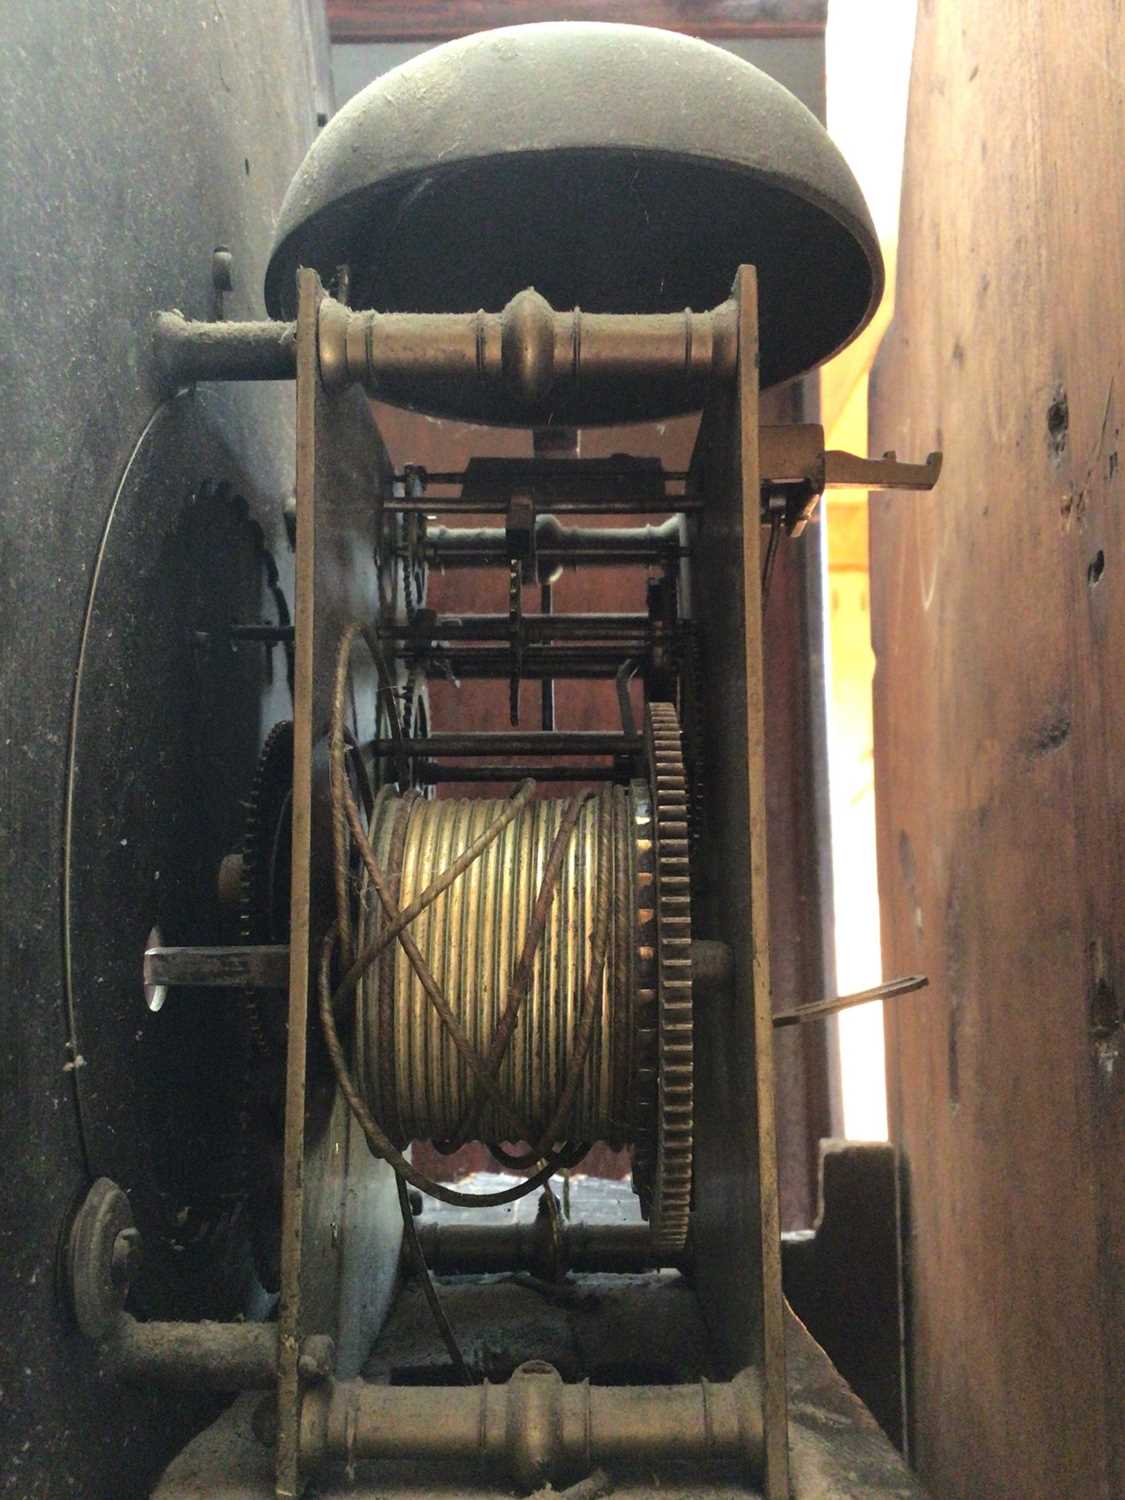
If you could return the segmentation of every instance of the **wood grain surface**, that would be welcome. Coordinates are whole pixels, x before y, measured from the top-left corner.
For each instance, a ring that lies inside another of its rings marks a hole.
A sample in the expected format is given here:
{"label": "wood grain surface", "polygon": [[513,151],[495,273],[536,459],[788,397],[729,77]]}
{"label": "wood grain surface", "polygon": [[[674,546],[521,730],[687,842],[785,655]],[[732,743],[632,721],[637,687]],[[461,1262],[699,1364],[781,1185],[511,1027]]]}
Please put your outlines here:
{"label": "wood grain surface", "polygon": [[879,498],[872,504],[871,555],[879,850],[885,973],[927,972],[929,993],[889,1012],[890,1115],[905,1191],[915,1461],[936,1494],[951,1500],[1116,1500],[1125,1492],[1121,1464],[1123,1394],[1122,964],[1125,958],[1121,877],[1125,733],[1121,432],[1125,412],[1124,85],[1122,6],[1114,0],[921,0],[909,120],[895,323],[876,370],[871,451],[945,449],[946,469],[933,497]]}

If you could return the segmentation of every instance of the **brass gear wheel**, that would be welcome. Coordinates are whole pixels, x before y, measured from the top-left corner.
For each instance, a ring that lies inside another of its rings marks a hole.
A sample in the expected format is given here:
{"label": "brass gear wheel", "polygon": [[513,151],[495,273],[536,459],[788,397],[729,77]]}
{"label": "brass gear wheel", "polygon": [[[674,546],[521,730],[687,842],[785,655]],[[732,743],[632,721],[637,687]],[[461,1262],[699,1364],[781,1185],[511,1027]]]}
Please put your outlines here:
{"label": "brass gear wheel", "polygon": [[[674,707],[668,703],[650,703],[646,716],[646,751],[651,792],[651,842],[638,836],[639,899],[638,904],[638,948],[651,951],[651,934],[655,914],[655,1045],[650,1054],[656,1067],[641,1068],[642,1090],[650,1095],[655,1129],[638,1134],[634,1155],[634,1182],[650,1222],[654,1246],[661,1251],[679,1252],[687,1238],[691,1201],[694,1109],[690,865],[687,786],[679,724]],[[645,1073],[656,1085],[644,1090]],[[651,883],[643,879],[646,866],[652,871]]]}

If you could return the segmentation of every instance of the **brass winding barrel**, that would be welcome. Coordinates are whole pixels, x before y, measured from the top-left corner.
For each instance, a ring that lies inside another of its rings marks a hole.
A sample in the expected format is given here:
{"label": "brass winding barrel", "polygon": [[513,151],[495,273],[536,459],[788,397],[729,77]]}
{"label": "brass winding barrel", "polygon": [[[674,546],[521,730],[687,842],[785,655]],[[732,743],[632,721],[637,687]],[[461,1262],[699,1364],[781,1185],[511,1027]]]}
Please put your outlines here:
{"label": "brass winding barrel", "polygon": [[[558,1141],[623,1143],[629,1137],[634,1039],[634,861],[630,790],[614,786],[593,797],[532,800],[473,864],[411,924],[410,932],[473,1050],[484,1059],[501,1029],[538,899],[549,897],[541,938],[535,945],[527,986],[495,1079],[526,1132],[491,1099],[479,1100],[476,1080],[400,944],[392,944],[370,969],[357,993],[356,1063],[360,1082],[375,1115],[397,1140],[428,1139],[453,1143],[467,1136],[493,1142],[541,1139],[574,1071],[573,1100]],[[486,799],[430,799],[384,792],[377,801],[371,829],[372,847],[406,908],[502,813],[505,803]],[[576,1068],[600,902],[608,929],[605,958],[589,1001],[592,1025],[586,1060]],[[384,918],[376,896],[366,886],[361,899],[360,945],[377,937]],[[561,836],[566,850],[556,880],[547,877],[551,849]],[[576,819],[569,835],[562,827],[569,816]]]}

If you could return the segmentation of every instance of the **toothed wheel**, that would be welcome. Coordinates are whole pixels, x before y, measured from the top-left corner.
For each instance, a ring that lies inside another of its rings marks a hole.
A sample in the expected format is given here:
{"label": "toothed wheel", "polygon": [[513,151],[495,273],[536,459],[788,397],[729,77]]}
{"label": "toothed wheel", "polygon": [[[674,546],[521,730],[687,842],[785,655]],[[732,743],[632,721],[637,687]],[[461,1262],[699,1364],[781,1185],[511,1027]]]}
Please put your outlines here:
{"label": "toothed wheel", "polygon": [[[272,728],[261,751],[248,803],[242,854],[241,937],[246,944],[284,944],[289,941],[291,868],[293,724],[285,720]],[[260,997],[250,990],[245,997],[247,1014],[255,1046],[265,1058],[284,1059],[285,1011],[273,998]]]}
{"label": "toothed wheel", "polygon": [[[683,1248],[687,1235],[691,1201],[693,1134],[693,1024],[690,945],[691,921],[688,798],[679,724],[672,704],[650,703],[646,721],[646,746],[651,796],[651,837],[646,839],[638,823],[638,951],[641,961],[640,1089],[652,1095],[651,1127],[638,1133],[634,1151],[634,1182],[650,1221],[655,1247],[671,1253]],[[644,994],[653,998],[654,1025],[644,1026]],[[656,984],[645,985],[646,968]],[[638,808],[641,823],[647,809]]]}
{"label": "toothed wheel", "polygon": [[[280,1286],[280,1141],[283,1124],[286,1009],[283,997],[247,990],[241,995],[247,1036],[248,1077],[245,1111],[251,1167],[248,1184],[253,1256],[259,1279],[269,1292]],[[290,938],[293,724],[283,720],[271,730],[262,749],[247,803],[242,855],[240,916],[241,940],[248,944],[285,944]]]}

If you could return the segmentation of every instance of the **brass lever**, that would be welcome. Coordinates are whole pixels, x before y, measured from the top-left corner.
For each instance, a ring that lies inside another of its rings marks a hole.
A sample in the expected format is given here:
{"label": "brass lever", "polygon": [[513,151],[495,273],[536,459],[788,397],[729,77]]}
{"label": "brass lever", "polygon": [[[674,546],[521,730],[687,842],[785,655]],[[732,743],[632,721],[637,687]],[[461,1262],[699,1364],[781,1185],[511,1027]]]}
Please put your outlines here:
{"label": "brass lever", "polygon": [[940,451],[931,452],[923,465],[900,462],[893,450],[886,453],[879,459],[860,457],[841,450],[828,450],[824,455],[825,487],[873,489],[896,489],[922,491],[933,489],[937,483],[942,469],[943,456]]}
{"label": "brass lever", "polygon": [[762,426],[759,437],[763,524],[770,518],[770,500],[782,496],[786,502],[785,524],[790,535],[799,536],[811,518],[821,495],[828,488],[931,490],[937,484],[942,468],[942,453],[930,452],[924,464],[901,463],[893,451],[878,459],[861,457],[839,450],[824,450],[824,429],[818,424],[795,424],[783,426]]}

